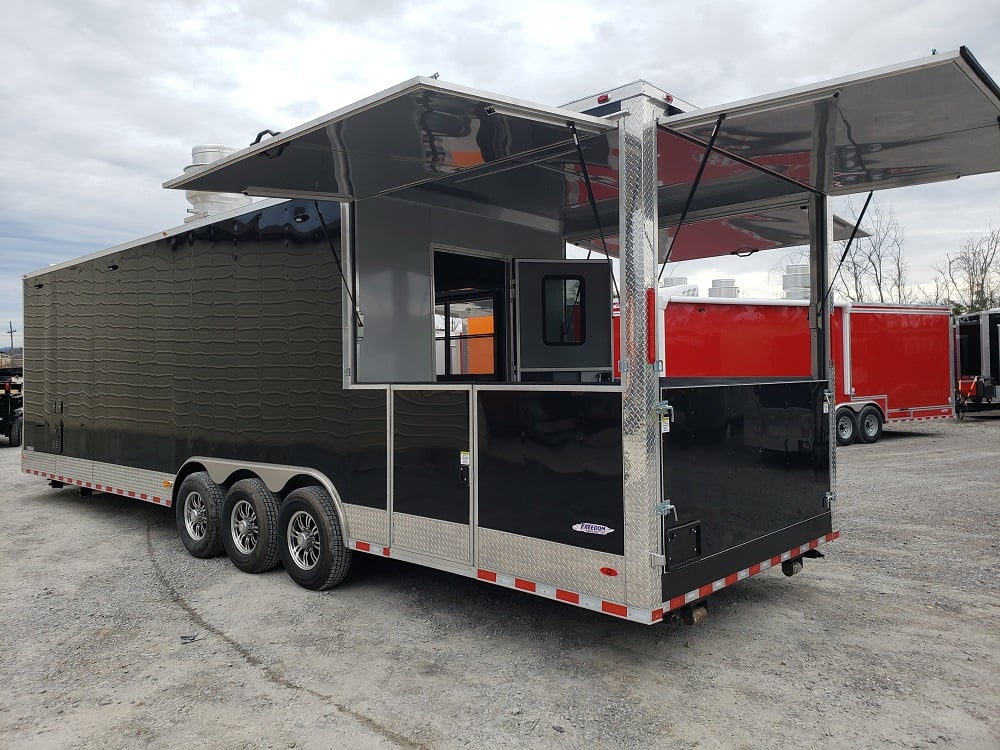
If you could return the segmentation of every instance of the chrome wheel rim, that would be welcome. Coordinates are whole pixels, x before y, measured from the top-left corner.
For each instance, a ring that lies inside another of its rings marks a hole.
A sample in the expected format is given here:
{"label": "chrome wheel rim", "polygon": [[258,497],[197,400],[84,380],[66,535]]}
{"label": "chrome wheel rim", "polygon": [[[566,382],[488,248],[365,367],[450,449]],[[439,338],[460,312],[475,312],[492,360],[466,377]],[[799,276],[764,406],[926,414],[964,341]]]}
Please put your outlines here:
{"label": "chrome wheel rim", "polygon": [[309,570],[315,567],[319,560],[321,552],[321,540],[319,527],[314,517],[305,511],[296,511],[289,521],[286,536],[287,545],[290,555],[296,566],[303,570]]}
{"label": "chrome wheel rim", "polygon": [[245,500],[240,500],[234,505],[231,517],[231,535],[235,546],[240,553],[247,555],[251,554],[256,548],[259,538],[258,520],[252,504]]}
{"label": "chrome wheel rim", "polygon": [[865,417],[863,428],[866,435],[870,437],[874,436],[877,432],[878,428],[878,420],[876,416],[870,414]]}
{"label": "chrome wheel rim", "polygon": [[200,493],[196,491],[192,491],[185,497],[183,514],[186,531],[191,538],[199,541],[203,539],[207,532],[208,523],[206,502]]}

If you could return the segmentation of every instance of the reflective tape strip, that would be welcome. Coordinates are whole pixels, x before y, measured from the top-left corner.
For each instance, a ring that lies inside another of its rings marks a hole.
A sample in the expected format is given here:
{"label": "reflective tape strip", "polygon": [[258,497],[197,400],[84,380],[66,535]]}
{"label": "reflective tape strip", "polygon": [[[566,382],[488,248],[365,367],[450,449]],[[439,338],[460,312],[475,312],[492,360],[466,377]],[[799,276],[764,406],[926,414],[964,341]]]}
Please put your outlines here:
{"label": "reflective tape strip", "polygon": [[668,602],[664,602],[663,612],[669,612],[701,599],[721,589],[771,568],[778,566],[783,562],[800,557],[810,550],[815,549],[822,544],[838,539],[840,535],[839,530],[831,533],[756,564],[679,596],[671,598]]}
{"label": "reflective tape strip", "polygon": [[359,540],[350,540],[347,546],[351,549],[372,554],[388,557],[390,556],[390,548]]}
{"label": "reflective tape strip", "polygon": [[133,490],[115,488],[110,485],[76,479],[66,476],[52,474],[42,471],[24,468],[23,473],[39,476],[68,485],[79,486],[110,494],[114,494],[168,507],[172,506],[172,498],[162,498]]}
{"label": "reflective tape strip", "polygon": [[[483,581],[588,609],[643,624],[654,624],[663,620],[666,613],[707,597],[720,590],[776,566],[787,560],[794,559],[823,544],[839,538],[841,532],[836,531],[806,543],[718,580],[705,584],[694,590],[673,598],[658,609],[647,610],[630,607],[622,603],[609,601],[535,581],[476,567],[469,575]],[[349,540],[348,547],[354,550],[392,558],[391,548],[360,540]]]}

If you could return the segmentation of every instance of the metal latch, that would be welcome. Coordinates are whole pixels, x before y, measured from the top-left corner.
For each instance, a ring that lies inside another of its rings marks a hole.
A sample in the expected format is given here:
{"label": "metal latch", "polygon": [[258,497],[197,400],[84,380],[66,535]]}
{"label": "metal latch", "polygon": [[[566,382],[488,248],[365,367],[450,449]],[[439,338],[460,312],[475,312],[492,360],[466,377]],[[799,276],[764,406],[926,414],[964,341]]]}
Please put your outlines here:
{"label": "metal latch", "polygon": [[832,509],[832,505],[836,497],[834,492],[828,491],[825,495],[823,500],[823,504],[824,508],[828,510]]}
{"label": "metal latch", "polygon": [[662,516],[673,516],[675,520],[679,520],[678,518],[676,506],[673,505],[669,499],[667,499],[659,503],[656,508],[657,513]]}
{"label": "metal latch", "polygon": [[825,414],[831,413],[834,402],[834,394],[831,389],[826,389],[823,393],[824,397],[823,412]]}
{"label": "metal latch", "polygon": [[365,328],[365,314],[359,310],[355,310],[356,320],[356,330],[355,335],[356,341],[362,341],[365,336],[364,328]]}
{"label": "metal latch", "polygon": [[665,400],[656,403],[653,412],[659,416],[660,429],[661,433],[666,433],[670,432],[670,423],[674,417],[674,412],[673,407]]}

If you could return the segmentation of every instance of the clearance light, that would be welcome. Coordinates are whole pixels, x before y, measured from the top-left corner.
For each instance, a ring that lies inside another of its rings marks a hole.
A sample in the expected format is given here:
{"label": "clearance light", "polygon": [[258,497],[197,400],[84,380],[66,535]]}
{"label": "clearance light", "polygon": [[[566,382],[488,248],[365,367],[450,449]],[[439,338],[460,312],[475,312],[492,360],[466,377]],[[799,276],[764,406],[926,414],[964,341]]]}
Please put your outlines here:
{"label": "clearance light", "polygon": [[609,94],[605,93],[598,96],[597,99],[597,104],[603,104],[607,103],[610,99]]}

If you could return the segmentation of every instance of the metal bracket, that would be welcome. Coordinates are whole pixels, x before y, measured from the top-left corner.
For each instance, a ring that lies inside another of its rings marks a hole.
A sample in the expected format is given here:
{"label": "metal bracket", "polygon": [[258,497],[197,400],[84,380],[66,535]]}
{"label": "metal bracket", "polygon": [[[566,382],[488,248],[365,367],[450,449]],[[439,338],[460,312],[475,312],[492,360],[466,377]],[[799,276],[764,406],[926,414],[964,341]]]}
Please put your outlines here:
{"label": "metal bracket", "polygon": [[834,411],[835,397],[833,391],[829,389],[825,389],[823,393],[825,401],[824,408],[824,413],[831,413]]}
{"label": "metal bracket", "polygon": [[832,509],[833,502],[836,498],[835,492],[826,492],[823,500],[823,504],[824,508],[828,510]]}
{"label": "metal bracket", "polygon": [[674,411],[669,402],[664,400],[656,403],[653,409],[653,413],[659,416],[660,428],[661,433],[666,433],[670,432],[670,423],[674,417]]}
{"label": "metal bracket", "polygon": [[676,506],[673,505],[669,499],[667,499],[659,503],[656,508],[656,512],[661,516],[673,516],[675,521],[679,521]]}
{"label": "metal bracket", "polygon": [[666,564],[666,560],[665,555],[656,553],[651,553],[650,558],[650,566],[653,568],[665,568]]}

